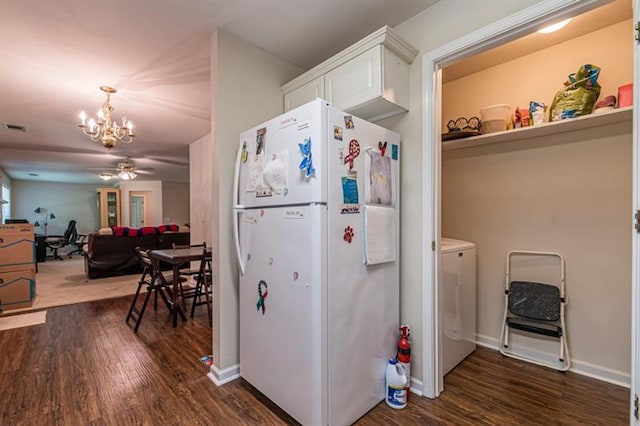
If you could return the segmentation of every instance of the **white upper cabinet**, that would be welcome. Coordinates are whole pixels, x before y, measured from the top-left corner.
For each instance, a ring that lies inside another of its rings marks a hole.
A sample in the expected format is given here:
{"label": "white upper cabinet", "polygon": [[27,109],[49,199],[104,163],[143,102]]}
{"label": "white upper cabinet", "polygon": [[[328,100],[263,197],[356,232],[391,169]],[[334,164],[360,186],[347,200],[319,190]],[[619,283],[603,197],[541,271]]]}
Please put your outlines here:
{"label": "white upper cabinet", "polygon": [[373,120],[385,118],[409,110],[409,64],[401,59],[385,46],[379,45],[327,73],[324,78],[326,100],[338,108],[352,113],[360,117]]}
{"label": "white upper cabinet", "polygon": [[318,97],[326,100],[336,107],[370,121],[378,120],[408,111],[409,103],[409,65],[417,55],[418,51],[394,34],[390,27],[385,26],[364,39],[337,54],[283,86],[285,112]]}
{"label": "white upper cabinet", "polygon": [[285,94],[284,97],[284,108],[285,112],[295,108],[304,104],[317,98],[324,98],[325,89],[324,86],[324,76],[321,76],[305,84],[297,89]]}

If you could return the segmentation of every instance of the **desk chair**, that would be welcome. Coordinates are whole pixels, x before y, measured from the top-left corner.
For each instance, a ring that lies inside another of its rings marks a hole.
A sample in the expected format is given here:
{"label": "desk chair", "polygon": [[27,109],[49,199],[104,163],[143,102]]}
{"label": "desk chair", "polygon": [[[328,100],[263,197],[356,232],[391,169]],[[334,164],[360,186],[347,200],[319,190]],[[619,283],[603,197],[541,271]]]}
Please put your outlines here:
{"label": "desk chair", "polygon": [[53,255],[54,259],[63,260],[63,258],[58,254],[58,250],[67,246],[72,238],[77,238],[76,221],[74,220],[70,220],[67,228],[62,236],[46,236],[45,243],[47,247],[53,250]]}
{"label": "desk chair", "polygon": [[84,255],[83,249],[83,245],[87,243],[87,235],[83,234],[74,233],[69,240],[68,245],[76,247],[66,254],[70,259],[73,254],[79,254]]}

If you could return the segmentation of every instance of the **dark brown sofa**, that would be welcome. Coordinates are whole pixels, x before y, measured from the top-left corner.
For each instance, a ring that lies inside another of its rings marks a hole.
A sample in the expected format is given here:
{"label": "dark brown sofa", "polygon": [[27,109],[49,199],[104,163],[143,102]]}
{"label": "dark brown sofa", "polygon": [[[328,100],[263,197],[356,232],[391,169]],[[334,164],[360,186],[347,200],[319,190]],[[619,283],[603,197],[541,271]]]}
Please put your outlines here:
{"label": "dark brown sofa", "polygon": [[103,235],[99,233],[91,233],[88,237],[88,242],[85,247],[85,272],[90,279],[139,273],[142,271],[135,249],[138,246],[144,249],[163,249],[172,248],[172,244],[185,245],[190,244],[190,232],[166,232],[151,235],[133,236],[125,236]]}

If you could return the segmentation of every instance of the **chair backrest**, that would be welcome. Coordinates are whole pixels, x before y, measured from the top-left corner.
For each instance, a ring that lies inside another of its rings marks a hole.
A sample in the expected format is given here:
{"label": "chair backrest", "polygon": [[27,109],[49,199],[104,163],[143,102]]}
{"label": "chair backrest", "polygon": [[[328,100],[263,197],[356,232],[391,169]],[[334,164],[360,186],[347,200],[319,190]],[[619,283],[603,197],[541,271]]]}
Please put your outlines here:
{"label": "chair backrest", "polygon": [[172,249],[174,250],[179,249],[184,249],[191,248],[204,247],[202,248],[206,249],[206,242],[199,244],[183,245],[172,243]]}
{"label": "chair backrest", "polygon": [[148,250],[144,250],[138,246],[134,248],[142,267],[142,274],[140,279],[140,283],[146,282],[148,284],[151,282],[146,280],[147,276],[153,277],[152,271],[153,266],[149,255]]}
{"label": "chair backrest", "polygon": [[212,275],[212,255],[211,251],[207,250],[207,246],[203,246],[202,255],[200,262],[200,274],[204,274],[210,282]]}
{"label": "chair backrest", "polygon": [[143,268],[143,272],[140,281],[145,281],[146,276],[149,275],[149,281],[146,283],[153,285],[159,284],[163,285],[167,285],[168,281],[161,272],[161,270],[158,261],[152,258],[150,254],[151,250],[149,249],[143,249],[139,247],[136,247],[135,250],[140,260],[141,264]]}
{"label": "chair backrest", "polygon": [[69,241],[73,241],[77,238],[76,221],[77,220],[70,220],[68,226],[63,235],[65,240]]}
{"label": "chair backrest", "polygon": [[138,246],[139,247],[135,247],[135,250],[143,267],[151,267],[153,266],[152,261],[149,255],[149,251],[145,250]]}

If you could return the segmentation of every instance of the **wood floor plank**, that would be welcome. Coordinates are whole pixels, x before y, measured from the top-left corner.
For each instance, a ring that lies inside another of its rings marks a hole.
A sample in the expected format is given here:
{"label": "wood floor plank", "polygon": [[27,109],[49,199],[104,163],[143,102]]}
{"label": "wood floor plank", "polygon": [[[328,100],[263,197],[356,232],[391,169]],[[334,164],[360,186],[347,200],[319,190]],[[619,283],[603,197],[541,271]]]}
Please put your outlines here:
{"label": "wood floor plank", "polygon": [[[284,425],[297,423],[242,378],[217,388],[206,376],[207,369],[198,358],[211,353],[211,333],[205,308],[198,311],[195,318],[172,328],[166,308],[148,309],[137,334],[124,322],[130,298],[126,297],[49,309],[46,324],[0,332],[0,425],[233,425],[237,424]],[[411,395],[407,409],[394,410],[382,402],[358,421],[357,425],[628,425],[629,390],[571,373],[562,373],[502,356],[496,351],[480,348],[445,377],[445,390],[439,399],[431,400]]]}

